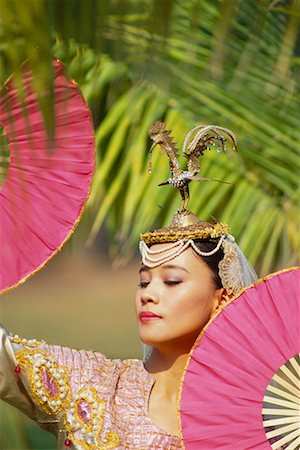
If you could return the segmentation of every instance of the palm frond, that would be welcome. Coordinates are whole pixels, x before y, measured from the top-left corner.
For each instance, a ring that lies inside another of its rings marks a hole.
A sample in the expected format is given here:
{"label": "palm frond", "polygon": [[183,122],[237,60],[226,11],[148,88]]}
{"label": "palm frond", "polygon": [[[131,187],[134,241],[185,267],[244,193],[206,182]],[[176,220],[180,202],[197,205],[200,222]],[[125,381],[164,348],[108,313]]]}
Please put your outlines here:
{"label": "palm frond", "polygon": [[[297,82],[299,71],[297,53],[299,21],[298,0],[273,3],[267,0],[240,2],[235,0],[215,2],[191,0],[108,2],[88,0],[83,7],[81,0],[40,1],[38,6],[30,0],[25,14],[19,2],[5,0],[5,10],[1,17],[1,33],[13,41],[21,36],[21,46],[9,51],[7,43],[3,47],[5,67],[13,68],[25,54],[32,54],[34,35],[28,44],[25,38],[37,14],[42,17],[38,31],[43,50],[39,57],[40,61],[32,60],[39,87],[43,82],[44,69],[51,44],[53,53],[65,62],[71,74],[79,83],[91,107],[96,128],[97,156],[98,166],[88,207],[93,220],[90,235],[91,242],[102,227],[106,227],[117,254],[132,252],[140,231],[167,223],[179,201],[171,188],[156,188],[156,184],[165,179],[168,170],[167,163],[159,154],[154,157],[155,171],[150,177],[146,172],[148,148],[147,129],[155,119],[164,119],[179,145],[188,130],[199,123],[215,123],[233,130],[238,137],[239,153],[234,159],[212,154],[204,158],[202,176],[232,181],[232,185],[205,184],[193,186],[191,207],[205,220],[212,216],[230,223],[235,234],[261,274],[296,262],[298,245],[296,226],[299,212],[297,203],[299,152],[299,86]],[[81,12],[80,25],[69,13],[70,8]],[[13,21],[14,29],[7,28]],[[253,243],[257,233],[255,249]],[[267,237],[271,236],[272,246]]]}

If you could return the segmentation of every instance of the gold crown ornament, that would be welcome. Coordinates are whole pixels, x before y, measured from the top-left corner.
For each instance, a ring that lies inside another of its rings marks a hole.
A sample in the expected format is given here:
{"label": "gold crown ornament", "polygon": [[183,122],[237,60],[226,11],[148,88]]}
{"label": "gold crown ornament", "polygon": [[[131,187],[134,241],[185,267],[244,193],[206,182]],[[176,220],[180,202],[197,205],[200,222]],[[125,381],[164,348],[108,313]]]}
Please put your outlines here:
{"label": "gold crown ornament", "polygon": [[[185,137],[182,150],[188,161],[186,170],[182,170],[177,159],[178,150],[163,122],[156,121],[149,130],[149,136],[154,141],[150,149],[149,162],[149,171],[152,172],[151,158],[153,149],[158,145],[165,151],[168,157],[170,170],[170,177],[158,186],[170,185],[178,189],[182,198],[182,202],[180,207],[173,217],[169,227],[146,232],[141,235],[139,246],[143,264],[151,268],[156,267],[175,258],[187,248],[191,247],[198,255],[207,257],[211,256],[222,248],[225,257],[219,262],[219,273],[222,283],[228,294],[235,294],[257,279],[257,275],[230,234],[228,225],[223,223],[211,223],[200,221],[187,207],[190,197],[188,184],[192,181],[215,181],[226,183],[226,181],[215,180],[198,176],[200,170],[199,157],[203,155],[204,151],[217,146],[217,151],[227,152],[227,145],[229,141],[233,150],[237,150],[237,141],[235,135],[228,129],[215,125],[199,125],[189,131]],[[209,241],[215,245],[210,251],[201,250],[197,244],[201,241]],[[151,249],[152,244],[166,244],[161,248]]]}

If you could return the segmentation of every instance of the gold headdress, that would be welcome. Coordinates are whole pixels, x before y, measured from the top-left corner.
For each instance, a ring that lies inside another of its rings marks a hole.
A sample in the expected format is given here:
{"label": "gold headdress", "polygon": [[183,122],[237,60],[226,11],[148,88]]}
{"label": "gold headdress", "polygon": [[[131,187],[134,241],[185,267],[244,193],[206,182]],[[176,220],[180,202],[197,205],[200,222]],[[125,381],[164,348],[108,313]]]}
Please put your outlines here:
{"label": "gold headdress", "polygon": [[[171,177],[159,185],[171,185],[178,189],[182,198],[182,203],[180,208],[173,217],[169,227],[144,233],[141,235],[140,248],[143,263],[150,268],[156,267],[174,258],[190,246],[201,256],[210,256],[222,249],[225,256],[219,264],[219,274],[223,285],[229,293],[235,294],[255,280],[257,276],[230,234],[228,225],[221,223],[210,223],[200,221],[187,207],[189,200],[189,184],[192,180],[197,181],[220,181],[197,176],[200,170],[199,158],[207,150],[218,143],[217,151],[227,151],[227,141],[231,142],[232,148],[237,150],[237,143],[236,138],[230,130],[214,125],[205,126],[201,125],[194,128],[186,135],[183,145],[183,153],[188,159],[186,170],[182,170],[177,160],[178,152],[175,144],[170,136],[170,131],[166,130],[164,122],[155,122],[149,130],[150,137],[153,141],[150,151],[149,171],[152,172],[151,159],[152,152],[155,146],[159,145],[161,149],[166,151],[169,161]],[[201,240],[209,240],[215,243],[214,249],[206,252],[199,249],[195,242]],[[150,249],[151,245],[165,243],[163,249],[156,250]]]}

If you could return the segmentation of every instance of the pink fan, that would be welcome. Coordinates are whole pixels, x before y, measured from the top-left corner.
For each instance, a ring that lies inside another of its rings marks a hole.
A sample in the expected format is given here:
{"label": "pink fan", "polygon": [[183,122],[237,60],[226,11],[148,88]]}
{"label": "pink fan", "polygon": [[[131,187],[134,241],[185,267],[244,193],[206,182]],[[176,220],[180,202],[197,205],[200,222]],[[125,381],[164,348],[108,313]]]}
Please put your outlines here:
{"label": "pink fan", "polygon": [[23,98],[20,98],[16,89],[14,75],[10,78],[0,92],[0,121],[9,142],[10,159],[7,177],[0,192],[0,292],[18,285],[40,268],[58,251],[71,234],[81,215],[90,187],[94,169],[94,137],[91,116],[87,106],[76,84],[67,77],[62,64],[58,61],[53,61],[54,77],[54,97],[55,141],[51,140],[47,134],[36,94],[34,93],[32,74],[27,63],[23,67]]}
{"label": "pink fan", "polygon": [[248,450],[286,449],[291,450],[300,448],[300,402],[300,365],[299,356],[300,342],[299,291],[300,283],[299,270],[291,269],[271,276],[246,290],[228,305],[206,328],[192,350],[183,381],[180,410],[183,441],[186,450]]}

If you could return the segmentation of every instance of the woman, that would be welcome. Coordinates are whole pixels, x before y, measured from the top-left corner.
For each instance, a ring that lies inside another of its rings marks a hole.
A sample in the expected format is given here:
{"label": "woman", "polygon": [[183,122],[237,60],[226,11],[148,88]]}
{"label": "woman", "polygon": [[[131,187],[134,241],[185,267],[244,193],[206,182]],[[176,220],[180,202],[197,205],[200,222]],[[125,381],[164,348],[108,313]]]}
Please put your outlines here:
{"label": "woman", "polygon": [[[179,189],[183,201],[180,209],[173,218],[170,227],[145,233],[141,237],[140,248],[142,259],[140,271],[140,281],[136,296],[136,313],[139,326],[140,337],[147,349],[145,360],[109,360],[102,354],[59,347],[10,335],[0,327],[0,398],[15,406],[43,427],[57,436],[58,448],[72,447],[78,449],[163,449],[167,450],[183,448],[181,440],[177,414],[178,391],[190,350],[203,327],[219,308],[242,289],[256,279],[255,273],[230,235],[227,225],[203,223],[186,209],[189,198],[189,181],[202,179],[197,176],[199,169],[198,159],[208,147],[218,141],[223,150],[228,139],[235,148],[235,138],[229,130],[217,126],[197,127],[186,136],[183,150],[189,160],[187,170],[182,171],[176,158],[177,150],[163,123],[157,122],[151,127],[150,136],[154,142],[166,150],[170,162],[171,176],[165,184],[171,184]],[[88,138],[87,147],[92,146]]]}
{"label": "woman", "polygon": [[[234,285],[243,283],[243,279],[238,279],[242,272],[238,271],[232,286],[228,285],[230,267],[239,263],[237,249],[225,225],[202,223],[185,209],[175,214],[177,226],[159,230],[142,235],[140,247],[142,256],[142,265],[140,269],[140,281],[136,295],[136,310],[141,341],[151,348],[144,363],[138,360],[108,360],[101,354],[64,348],[8,335],[5,330],[1,330],[0,397],[18,408],[46,429],[56,434],[58,439],[58,448],[73,446],[79,449],[155,449],[175,449],[182,448],[179,432],[177,412],[177,396],[182,373],[190,350],[198,334],[214,312],[234,291]],[[175,231],[177,237],[175,243],[173,236]]]}
{"label": "woman", "polygon": [[[187,209],[188,183],[197,174],[197,167],[189,166],[189,172],[184,173],[178,186],[183,199],[182,207],[173,217],[170,227],[145,233],[141,237],[140,248],[142,259],[139,284],[136,295],[136,312],[141,340],[147,346],[148,354],[144,361],[134,360],[109,360],[101,354],[88,351],[79,351],[12,336],[1,327],[0,372],[0,397],[18,408],[44,428],[56,434],[59,448],[73,446],[77,449],[182,449],[177,413],[177,401],[179,385],[189,352],[200,331],[217,309],[233,295],[257,277],[230,235],[227,225],[202,222]],[[200,153],[215,139],[224,144],[222,136],[225,130],[217,126],[211,129],[198,127],[192,141],[195,151]],[[170,167],[174,169],[174,146],[163,124],[157,122],[150,130],[154,145],[158,144],[166,148],[170,161]],[[167,182],[176,186],[179,170],[179,165]]]}

